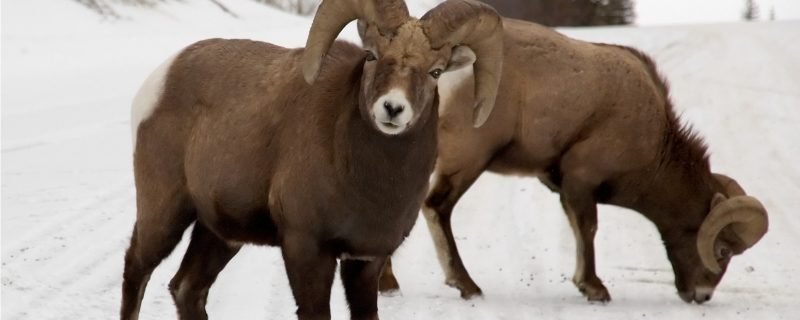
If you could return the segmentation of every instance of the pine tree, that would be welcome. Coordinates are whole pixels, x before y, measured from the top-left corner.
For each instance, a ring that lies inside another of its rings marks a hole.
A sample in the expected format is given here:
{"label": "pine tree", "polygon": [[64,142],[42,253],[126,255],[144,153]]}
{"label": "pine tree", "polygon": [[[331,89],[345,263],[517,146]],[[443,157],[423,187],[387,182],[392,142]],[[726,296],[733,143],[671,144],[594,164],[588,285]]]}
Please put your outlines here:
{"label": "pine tree", "polygon": [[75,0],[79,3],[94,11],[100,15],[107,18],[119,18],[120,16],[109,4],[104,1],[100,0]]}
{"label": "pine tree", "polygon": [[502,15],[507,17],[526,20],[549,26],[575,26],[632,24],[634,20],[634,0],[481,0],[491,5]]}
{"label": "pine tree", "polygon": [[744,13],[743,14],[743,18],[748,21],[756,20],[758,19],[759,11],[758,7],[754,0],[746,0]]}
{"label": "pine tree", "polygon": [[314,11],[321,0],[256,0],[254,1],[265,3],[282,9],[286,11],[303,15],[308,15],[314,12]]}
{"label": "pine tree", "polygon": [[594,20],[592,21],[592,25],[625,25],[633,23],[635,17],[634,10],[634,3],[630,0],[596,0],[595,2],[597,6],[595,10]]}

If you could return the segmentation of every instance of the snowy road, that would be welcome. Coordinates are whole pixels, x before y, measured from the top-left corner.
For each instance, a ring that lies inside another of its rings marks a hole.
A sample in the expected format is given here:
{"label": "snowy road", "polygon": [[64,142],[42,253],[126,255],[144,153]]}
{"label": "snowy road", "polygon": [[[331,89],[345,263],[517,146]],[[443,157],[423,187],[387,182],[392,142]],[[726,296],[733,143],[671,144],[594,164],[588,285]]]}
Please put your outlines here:
{"label": "snowy road", "polygon": [[[606,319],[698,318],[719,319],[795,319],[800,309],[800,252],[797,248],[800,231],[800,137],[800,22],[784,22],[673,27],[568,29],[562,31],[577,38],[632,45],[652,54],[671,83],[674,103],[710,144],[712,168],[735,177],[748,192],[758,197],[769,210],[771,230],[759,245],[734,260],[711,302],[701,306],[683,304],[675,292],[671,268],[654,227],[637,213],[612,207],[602,206],[596,245],[599,273],[615,299],[608,305],[587,304],[569,280],[574,267],[572,234],[556,197],[535,180],[484,175],[455,210],[454,228],[466,266],[485,293],[485,299],[462,301],[455,290],[445,286],[423,219],[396,254],[395,271],[401,283],[403,296],[379,299],[382,319],[569,319],[583,317]],[[163,9],[163,16],[144,18],[146,23],[127,22],[101,23],[87,11],[63,0],[50,11],[38,11],[43,0],[33,0],[2,7],[2,318],[7,319],[105,319],[117,317],[124,254],[135,217],[128,105],[141,80],[164,58],[192,41],[213,36],[257,38],[289,46],[303,45],[309,21],[239,1],[227,1],[234,10],[251,13],[236,21],[201,5]],[[210,292],[208,314],[215,319],[292,319],[294,306],[278,249],[246,246],[225,269]],[[185,249],[184,241],[153,275],[142,306],[142,319],[173,318],[175,311],[166,287]],[[334,319],[346,319],[349,314],[337,279],[332,304]],[[182,10],[193,19],[171,17]],[[218,21],[211,27],[204,19]],[[352,28],[345,37],[354,39]]]}

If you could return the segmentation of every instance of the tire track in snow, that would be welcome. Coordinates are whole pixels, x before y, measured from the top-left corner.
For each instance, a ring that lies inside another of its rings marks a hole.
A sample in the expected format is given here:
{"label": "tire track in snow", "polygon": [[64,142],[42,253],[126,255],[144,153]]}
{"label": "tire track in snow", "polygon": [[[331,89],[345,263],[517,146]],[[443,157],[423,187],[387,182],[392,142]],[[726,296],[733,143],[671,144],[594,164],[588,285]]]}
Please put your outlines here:
{"label": "tire track in snow", "polygon": [[115,121],[113,122],[106,122],[84,126],[80,129],[71,130],[67,132],[61,131],[43,135],[35,138],[25,139],[8,143],[4,143],[4,148],[1,149],[3,154],[26,150],[33,148],[49,146],[55,144],[63,143],[70,140],[96,135],[103,131],[107,131],[117,126],[128,126],[128,122],[120,121]]}
{"label": "tire track in snow", "polygon": [[[24,273],[33,274],[38,274],[42,276],[33,284],[36,288],[37,293],[28,296],[26,302],[15,304],[18,313],[16,318],[42,319],[35,314],[38,306],[48,305],[47,310],[60,309],[64,311],[72,309],[75,302],[79,302],[82,304],[98,295],[92,292],[94,280],[105,279],[109,285],[119,284],[122,262],[122,251],[125,247],[114,241],[103,247],[95,247],[87,250],[83,246],[60,252],[52,258],[55,262],[49,263],[41,268],[26,269]],[[72,296],[70,305],[66,306],[58,305],[64,301],[57,298],[66,295]],[[57,245],[43,246],[51,251],[60,249]],[[17,273],[15,268],[7,268],[8,273]],[[74,253],[82,250],[86,250],[82,255]],[[108,226],[110,230],[119,228],[115,226]],[[73,263],[65,263],[72,258]],[[110,258],[117,255],[116,259]],[[111,268],[113,264],[117,268]],[[29,313],[31,309],[35,313]],[[115,272],[111,270],[120,270]]]}
{"label": "tire track in snow", "polygon": [[[573,318],[610,318],[621,319],[664,318],[707,318],[714,319],[743,318],[789,318],[796,309],[796,267],[799,255],[793,250],[800,219],[790,213],[796,206],[797,169],[791,166],[798,153],[792,150],[790,122],[797,119],[797,113],[786,113],[786,123],[773,122],[773,117],[762,118],[772,110],[755,111],[726,103],[742,97],[732,84],[707,83],[715,92],[705,95],[729,100],[708,105],[711,111],[729,117],[758,118],[756,126],[742,127],[742,121],[707,129],[723,137],[715,146],[720,146],[726,168],[747,180],[747,188],[767,197],[774,227],[765,242],[743,257],[749,263],[735,262],[738,270],[730,270],[719,290],[722,295],[705,306],[685,306],[675,296],[673,286],[664,281],[672,278],[671,272],[643,271],[641,267],[669,268],[657,239],[649,239],[649,245],[624,246],[623,241],[641,241],[642,232],[627,230],[625,226],[641,227],[641,223],[610,225],[622,215],[601,213],[597,244],[599,251],[617,244],[625,252],[614,257],[635,256],[627,260],[609,258],[606,253],[598,253],[598,268],[616,300],[607,306],[588,306],[570,282],[547,284],[548,278],[555,280],[560,272],[571,276],[574,257],[571,232],[556,197],[547,196],[530,201],[523,196],[502,199],[528,209],[510,214],[495,199],[488,206],[476,201],[468,208],[461,205],[455,220],[462,220],[459,242],[464,256],[473,255],[466,263],[480,285],[492,292],[473,306],[457,297],[457,291],[443,286],[423,220],[418,223],[425,245],[419,242],[404,244],[407,262],[397,261],[398,272],[405,296],[391,299],[381,298],[381,314],[388,319],[464,318],[468,319]],[[3,244],[17,250],[4,252],[3,284],[5,288],[3,316],[14,319],[107,319],[116,317],[119,304],[119,288],[123,254],[132,225],[129,198],[101,190],[86,201],[70,198],[70,208],[57,208],[51,218],[59,221],[43,220],[28,231],[35,233]],[[756,51],[738,52],[735,45],[745,39],[770,35],[762,31],[739,34],[740,27],[710,37],[702,34],[726,29],[705,26],[646,31],[648,36],[657,40],[677,32],[681,40],[662,57],[662,71],[669,72],[677,87],[694,87],[680,95],[686,101],[699,102],[699,84],[685,83],[682,74],[697,73],[728,75],[733,80],[744,78],[724,69],[702,69],[693,64],[713,65],[741,63],[743,56],[755,56],[773,60],[768,44]],[[223,281],[230,284],[212,289],[211,299],[219,301],[222,318],[250,319],[292,317],[294,307],[279,255],[262,264],[259,252],[238,257],[231,264],[253,264],[246,268],[233,268],[234,275]],[[164,262],[154,273],[143,308],[142,319],[174,318],[175,313],[163,280],[176,271],[176,257]],[[752,153],[766,159],[766,168],[757,166],[756,157],[738,154],[737,147],[758,142],[759,150],[775,150],[777,154]],[[507,189],[509,182],[490,179],[475,198],[488,199]],[[518,270],[537,274],[532,288],[504,287],[511,280],[515,282]],[[775,52],[779,64],[797,65],[791,51]],[[774,73],[774,81],[791,85],[797,82],[787,73]],[[345,307],[339,299],[332,302],[334,317],[343,318]],[[39,222],[39,218],[9,210],[7,217]],[[37,195],[47,200],[47,190],[22,194],[31,199]],[[600,270],[611,263],[624,268],[614,273]],[[752,274],[741,272],[742,266],[752,263],[758,271]],[[33,145],[36,152],[56,149],[53,142],[46,146]],[[500,272],[498,263],[506,260],[515,265]],[[25,126],[38,119],[26,115],[19,119]],[[614,29],[613,33],[631,37],[630,29]],[[253,290],[263,279],[267,278],[267,290]],[[246,297],[254,293],[255,297],[243,299],[251,308],[241,308],[243,301],[231,297]],[[711,47],[708,41],[718,38],[727,43]],[[49,259],[40,263],[18,259],[35,259],[43,255]],[[41,133],[25,129],[28,138],[35,138]],[[8,275],[14,282],[11,288],[5,287]],[[32,171],[17,173],[30,180]],[[176,253],[183,253],[185,242],[176,248]],[[749,96],[762,96],[762,92],[746,92]],[[741,47],[753,46],[754,40],[748,40]],[[51,238],[65,234],[71,236],[61,240]],[[739,58],[726,54],[725,50],[738,53]],[[603,30],[603,37],[617,37]],[[497,237],[494,228],[506,232]],[[429,263],[418,266],[423,256]],[[683,108],[698,107],[683,102]],[[10,261],[6,256],[9,252],[16,257]],[[791,42],[782,42],[788,47],[796,46]],[[61,130],[67,135],[77,131]],[[405,285],[413,281],[418,287]],[[624,288],[613,288],[615,282]],[[63,141],[46,139],[41,142]]]}
{"label": "tire track in snow", "polygon": [[25,236],[17,239],[10,244],[4,242],[3,253],[3,262],[11,261],[29,249],[32,243],[36,243],[40,240],[64,230],[70,230],[76,225],[84,223],[88,220],[94,220],[98,217],[93,213],[102,205],[111,200],[117,199],[121,196],[127,193],[132,194],[133,185],[132,181],[125,180],[119,182],[91,200],[88,200],[73,208],[66,209],[59,215],[50,220],[45,224],[36,229],[28,230]]}
{"label": "tire track in snow", "polygon": [[[122,267],[122,255],[129,233],[120,234],[120,230],[130,229],[134,215],[125,214],[133,202],[132,196],[124,196],[130,189],[130,182],[124,182],[108,190],[100,197],[79,206],[71,212],[37,230],[30,232],[17,246],[11,250],[11,254],[4,258],[4,287],[9,287],[19,290],[27,290],[25,284],[37,292],[12,305],[7,305],[4,314],[16,319],[41,319],[42,315],[37,315],[38,306],[54,304],[57,309],[71,310],[75,301],[85,302],[99,295],[90,291],[97,287],[91,285],[99,279],[104,283],[100,290],[108,291],[109,286],[118,286]],[[69,305],[58,307],[64,300],[57,297],[67,295],[74,296]],[[36,243],[36,247],[24,247],[30,243]],[[40,275],[33,279],[32,274]],[[14,281],[20,281],[16,286]]]}

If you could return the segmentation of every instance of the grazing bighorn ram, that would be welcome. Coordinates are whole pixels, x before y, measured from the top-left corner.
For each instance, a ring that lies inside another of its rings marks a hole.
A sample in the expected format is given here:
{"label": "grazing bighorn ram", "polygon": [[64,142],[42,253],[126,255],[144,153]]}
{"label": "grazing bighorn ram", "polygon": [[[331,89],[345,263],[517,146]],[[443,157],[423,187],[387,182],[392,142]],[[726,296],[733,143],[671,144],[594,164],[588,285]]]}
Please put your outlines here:
{"label": "grazing bighorn ram", "polygon": [[[491,7],[468,0],[453,0],[442,3],[418,20],[409,16],[403,0],[324,0],[314,18],[305,49],[288,49],[256,41],[212,39],[192,44],[157,70],[145,83],[134,101],[133,120],[135,182],[137,191],[137,217],[125,262],[121,315],[122,319],[136,319],[151,271],[175,248],[186,228],[195,221],[191,241],[179,269],[169,286],[181,319],[206,319],[205,304],[209,289],[218,274],[244,243],[280,246],[300,319],[330,319],[329,297],[338,257],[347,300],[354,319],[377,319],[378,278],[385,261],[409,233],[421,207],[435,161],[438,114],[437,84],[440,73],[474,61],[477,96],[474,125],[481,125],[491,112],[502,68],[502,20]],[[345,25],[360,18],[364,32],[370,36],[366,51],[349,43],[333,41]]]}
{"label": "grazing bighorn ram", "polygon": [[[667,84],[658,74],[653,61],[643,53],[627,47],[596,44],[570,39],[542,26],[504,18],[505,37],[503,73],[494,113],[482,128],[474,128],[467,123],[468,117],[458,107],[472,103],[469,73],[454,73],[447,75],[467,78],[460,85],[440,88],[439,154],[431,188],[423,209],[448,285],[458,288],[465,299],[482,292],[469,275],[458,253],[451,226],[451,214],[456,203],[481,173],[487,170],[503,174],[533,175],[558,194],[575,235],[577,251],[574,283],[590,301],[609,301],[611,296],[596,274],[593,240],[597,227],[597,203],[611,204],[636,210],[652,221],[660,232],[673,268],[677,290],[683,301],[700,303],[708,301],[726,269],[730,258],[753,246],[767,231],[767,214],[759,201],[746,195],[735,180],[711,172],[706,147],[701,139],[687,127],[681,125],[670,102]],[[388,271],[381,280],[383,290],[395,289],[396,281]]]}

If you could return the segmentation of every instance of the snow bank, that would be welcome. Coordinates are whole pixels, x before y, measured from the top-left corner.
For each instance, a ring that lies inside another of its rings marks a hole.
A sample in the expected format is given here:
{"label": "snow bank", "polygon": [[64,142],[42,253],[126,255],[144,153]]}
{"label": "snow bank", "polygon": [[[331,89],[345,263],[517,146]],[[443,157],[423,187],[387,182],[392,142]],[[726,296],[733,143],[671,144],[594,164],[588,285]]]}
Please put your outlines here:
{"label": "snow bank", "polygon": [[[380,298],[382,319],[552,319],[557,318],[642,319],[646,318],[789,319],[797,312],[800,254],[796,247],[800,218],[794,213],[800,205],[800,155],[797,124],[800,120],[799,22],[785,22],[648,28],[561,29],[569,35],[588,40],[633,45],[652,54],[672,84],[676,106],[710,142],[713,168],[735,177],[770,210],[771,231],[754,249],[735,259],[711,303],[701,306],[686,305],[678,299],[672,284],[672,272],[654,227],[640,216],[629,211],[605,206],[600,208],[600,226],[596,241],[598,270],[615,300],[608,305],[588,305],[569,281],[574,265],[574,243],[556,196],[532,179],[484,175],[455,210],[454,227],[466,265],[487,296],[482,300],[462,301],[456,291],[445,286],[423,220],[396,255],[395,268],[403,289],[402,297]],[[247,0],[222,1],[241,18],[236,20],[205,1],[173,3],[155,10],[125,9],[123,21],[104,20],[72,1],[28,0],[3,2],[2,23],[2,317],[10,319],[107,319],[116,317],[119,304],[123,256],[135,216],[130,149],[129,104],[140,83],[164,58],[195,41],[210,37],[253,38],[292,47],[304,45],[310,19],[293,16]],[[294,307],[279,252],[272,248],[247,247],[227,266],[210,292],[208,311],[216,319],[292,319]],[[155,271],[143,303],[142,319],[164,319],[175,315],[166,287],[185,249],[185,242]],[[332,302],[334,319],[348,318],[342,291],[337,281]],[[438,0],[421,0],[410,3],[412,13],[421,14]],[[355,30],[351,24],[342,37],[357,40]]]}

